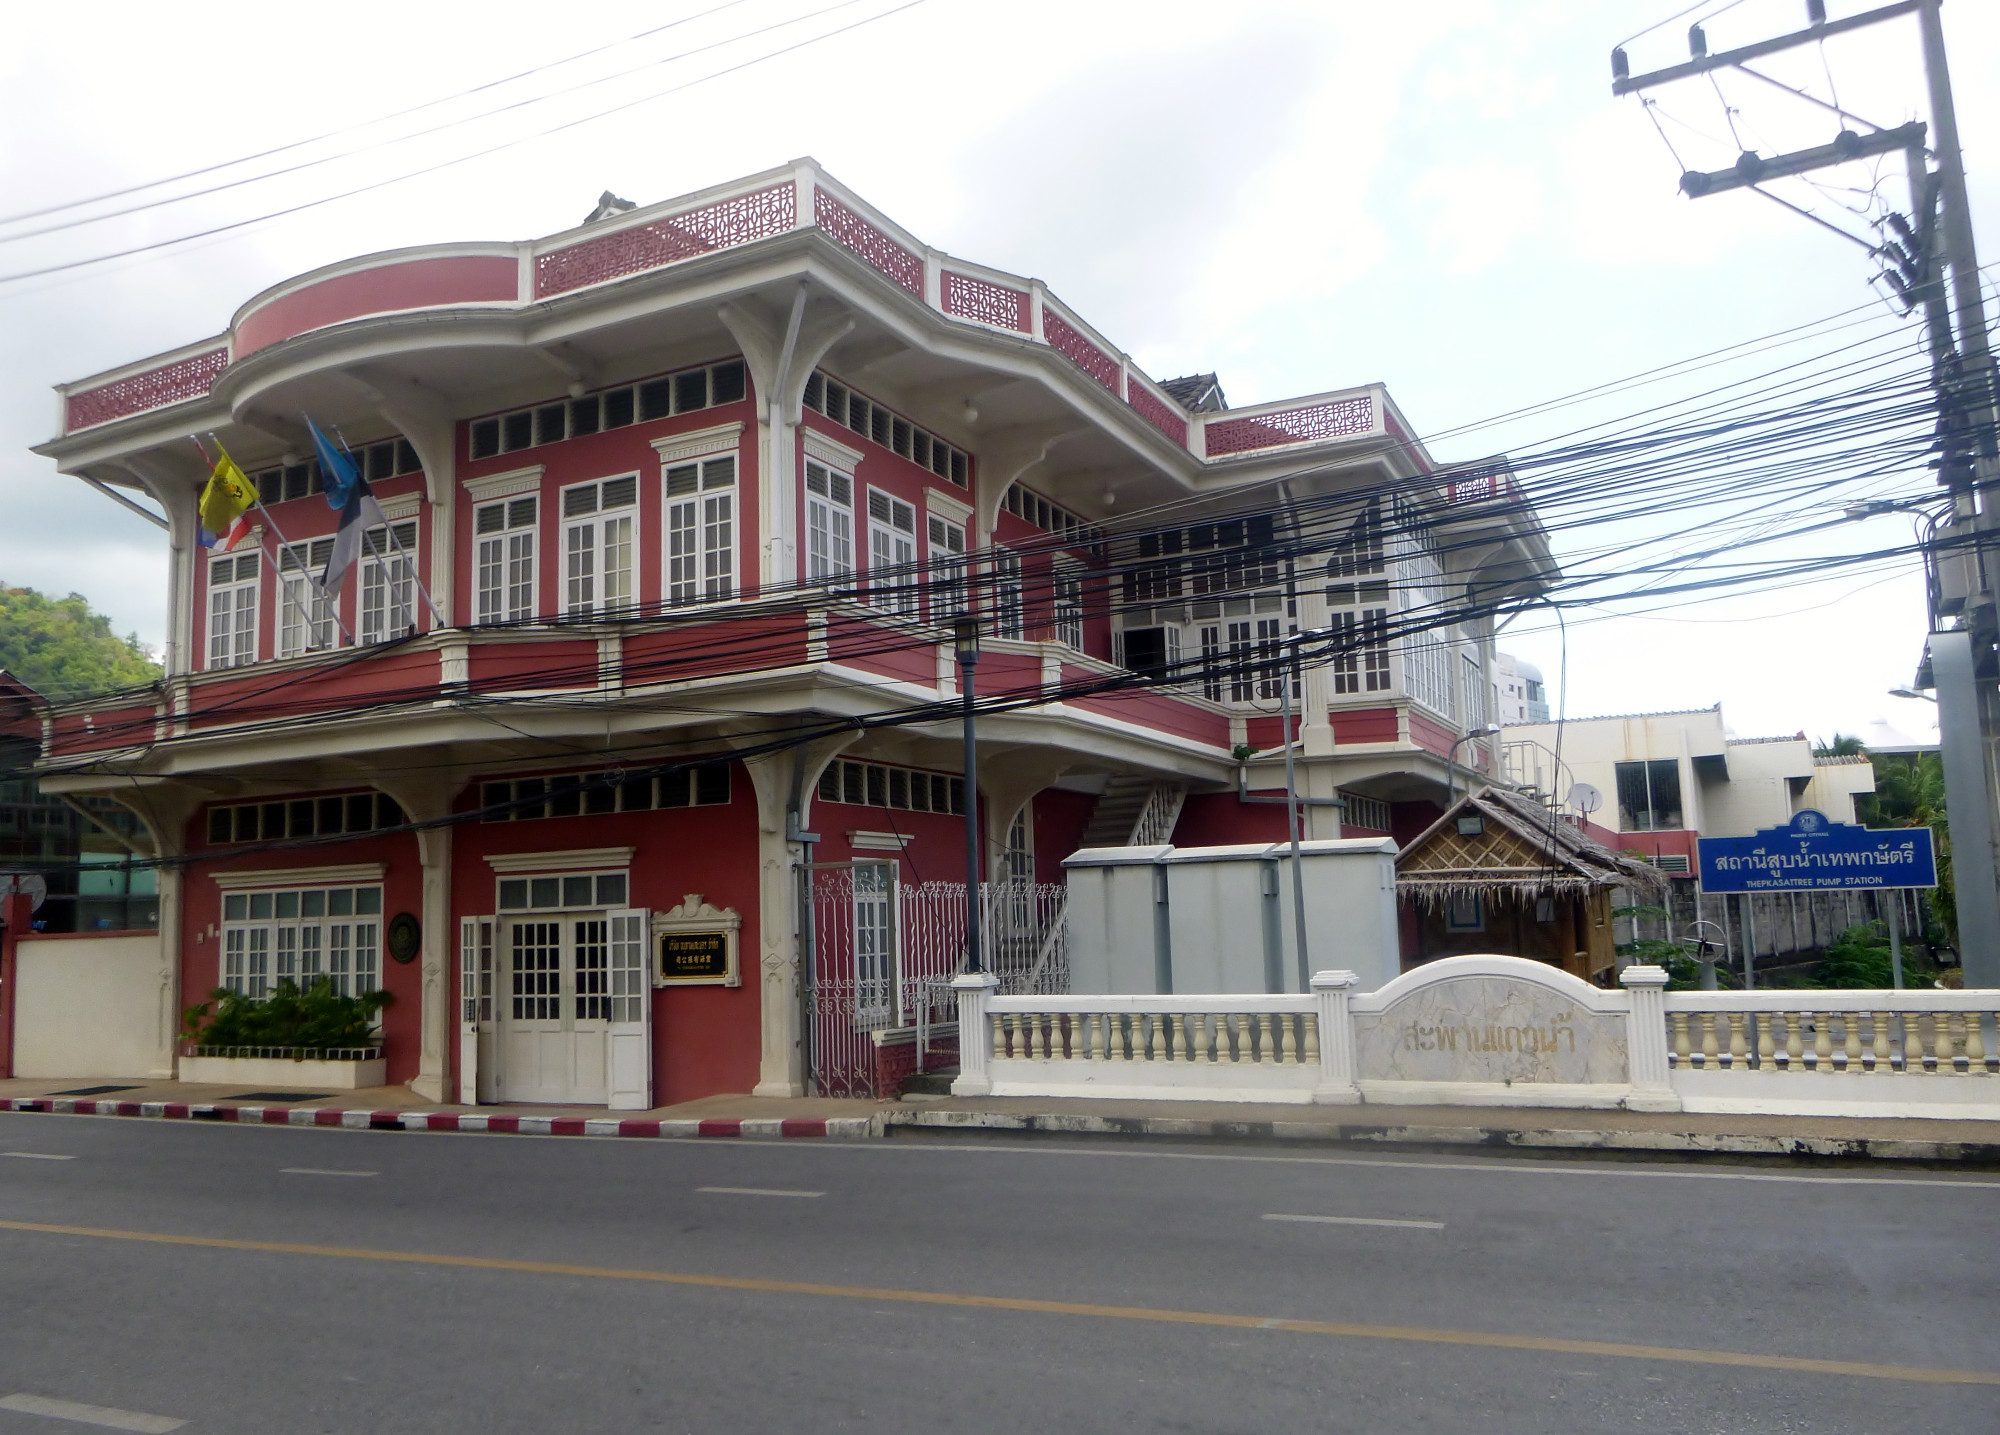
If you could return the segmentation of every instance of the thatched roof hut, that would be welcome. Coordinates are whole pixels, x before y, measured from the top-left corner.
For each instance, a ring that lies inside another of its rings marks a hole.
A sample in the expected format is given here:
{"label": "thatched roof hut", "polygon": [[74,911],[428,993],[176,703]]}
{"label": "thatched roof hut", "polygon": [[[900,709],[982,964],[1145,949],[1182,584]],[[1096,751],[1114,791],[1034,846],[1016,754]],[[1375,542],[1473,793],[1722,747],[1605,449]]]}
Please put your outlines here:
{"label": "thatched roof hut", "polygon": [[1616,965],[1611,917],[1614,893],[1625,892],[1634,903],[1655,903],[1664,897],[1669,882],[1657,868],[1604,846],[1558,813],[1510,789],[1491,787],[1467,795],[1402,850],[1397,859],[1397,890],[1405,912],[1405,963],[1471,952],[1498,952],[1548,961],[1587,979]]}

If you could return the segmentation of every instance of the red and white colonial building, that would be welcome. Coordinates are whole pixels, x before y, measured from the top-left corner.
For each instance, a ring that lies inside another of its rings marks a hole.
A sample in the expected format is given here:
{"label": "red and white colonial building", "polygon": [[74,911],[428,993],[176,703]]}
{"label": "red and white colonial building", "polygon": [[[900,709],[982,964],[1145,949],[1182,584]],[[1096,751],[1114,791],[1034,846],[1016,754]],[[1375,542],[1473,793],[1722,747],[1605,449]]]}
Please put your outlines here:
{"label": "red and white colonial building", "polygon": [[[1047,983],[1059,964],[1061,859],[1082,845],[1278,841],[1286,836],[1279,687],[1268,672],[1093,692],[1092,679],[1159,670],[1179,656],[1267,653],[1293,629],[1335,627],[1356,640],[1299,684],[1297,754],[1313,837],[1415,835],[1442,810],[1450,758],[1489,770],[1493,672],[1491,627],[1480,621],[1397,638],[1394,615],[1446,591],[1532,592],[1550,566],[1534,514],[1505,480],[1441,477],[1379,384],[1230,410],[1212,379],[1157,383],[1043,286],[932,249],[806,161],[644,209],[608,204],[578,229],[527,242],[452,244],[366,255],[292,279],[248,300],[216,337],[60,388],[61,434],[36,450],[95,487],[146,493],[168,518],[167,675],[158,688],[54,707],[44,727],[43,785],[128,804],[161,858],[160,937],[175,1004],[317,975],[394,994],[382,1031],[389,1076],[429,1098],[647,1106],[720,1093],[870,1090],[942,1004],[962,933],[963,781],[959,726],[945,709],[916,722],[868,723],[953,699],[952,575],[974,574],[984,629],[978,691],[1016,700],[978,722],[981,805],[997,965]],[[313,588],[334,533],[301,414],[352,440],[389,521],[331,606]],[[215,433],[259,483],[256,539],[225,555],[199,547],[196,499],[206,475],[192,436]],[[1352,495],[1351,539],[1330,565],[1290,574],[1272,556],[1291,504]],[[1122,529],[1144,532],[1144,566],[1107,560]],[[873,1064],[857,1078],[849,1049],[861,1038]]]}

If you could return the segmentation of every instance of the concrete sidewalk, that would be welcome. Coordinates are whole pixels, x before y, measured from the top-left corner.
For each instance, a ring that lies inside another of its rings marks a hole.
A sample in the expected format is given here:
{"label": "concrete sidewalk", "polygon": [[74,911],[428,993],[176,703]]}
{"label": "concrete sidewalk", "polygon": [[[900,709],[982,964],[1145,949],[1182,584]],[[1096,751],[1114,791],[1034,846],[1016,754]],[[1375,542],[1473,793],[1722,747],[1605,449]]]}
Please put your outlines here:
{"label": "concrete sidewalk", "polygon": [[1590,1153],[1609,1152],[1941,1162],[2000,1165],[2000,1121],[1687,1114],[1556,1108],[1345,1106],[1045,1098],[949,1098],[901,1101],[720,1095],[645,1111],[609,1112],[600,1107],[474,1106],[425,1102],[403,1085],[337,1093],[249,1092],[232,1085],[75,1079],[0,1079],[0,1110],[354,1128],[641,1137],[860,1138],[1005,1134],[1251,1142],[1367,1149],[1402,1148]]}
{"label": "concrete sidewalk", "polygon": [[1353,1106],[987,1097],[904,1102],[883,1117],[883,1132],[1004,1132],[1249,1140],[1370,1147],[1399,1146],[1589,1152],[1608,1151],[2000,1163],[2000,1121],[1649,1113],[1615,1109],[1357,1105]]}

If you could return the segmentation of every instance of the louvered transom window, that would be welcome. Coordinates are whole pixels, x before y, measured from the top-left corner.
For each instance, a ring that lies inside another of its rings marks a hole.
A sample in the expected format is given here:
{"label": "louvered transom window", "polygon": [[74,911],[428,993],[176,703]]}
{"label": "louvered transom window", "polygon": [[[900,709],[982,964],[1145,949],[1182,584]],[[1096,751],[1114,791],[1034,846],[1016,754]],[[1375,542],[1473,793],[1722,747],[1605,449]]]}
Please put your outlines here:
{"label": "louvered transom window", "polygon": [[564,612],[573,617],[615,614],[629,610],[635,602],[633,587],[633,552],[636,517],[637,476],[629,475],[569,487],[562,491],[564,586]]}
{"label": "louvered transom window", "polygon": [[818,371],[809,376],[803,400],[804,406],[830,418],[872,442],[899,455],[962,488],[970,486],[970,458],[962,450]]}
{"label": "louvered transom window", "polygon": [[731,360],[568,399],[561,399],[473,421],[469,427],[470,457],[476,460],[731,403],[747,397],[746,371],[741,360]]}
{"label": "louvered transom window", "polygon": [[336,647],[338,637],[333,606],[319,581],[333,552],[335,540],[331,537],[288,546],[280,550],[279,592],[280,610],[278,657],[290,657]]}
{"label": "louvered transom window", "polygon": [[[257,488],[260,502],[269,505],[324,493],[324,475],[316,459],[301,463],[276,466],[250,475]],[[357,446],[349,452],[357,470],[372,483],[422,471],[422,465],[414,448],[407,440],[398,437]]]}
{"label": "louvered transom window", "polygon": [[419,627],[415,578],[418,526],[415,519],[372,529],[365,535],[361,587],[360,642],[375,643],[415,633]]}
{"label": "louvered transom window", "polygon": [[539,500],[533,495],[482,505],[475,512],[476,572],[476,619],[477,623],[528,622],[536,616],[536,525]]}
{"label": "louvered transom window", "polygon": [[885,610],[912,617],[917,616],[922,577],[918,567],[915,507],[876,487],[868,491],[870,563],[869,601]]}
{"label": "louvered transom window", "polygon": [[686,605],[729,600],[734,596],[736,497],[736,457],[720,456],[670,467],[665,471],[666,593],[668,605]]}
{"label": "louvered transom window", "polygon": [[544,775],[483,783],[481,790],[482,816],[487,823],[730,804],[731,798],[730,768],[726,762],[714,762],[680,769],[656,776],[627,777],[605,772]]}
{"label": "louvered transom window", "polygon": [[1006,511],[1042,530],[1080,543],[1095,542],[1101,535],[1071,512],[1017,483],[1010,486],[1003,498],[1003,506]]}
{"label": "louvered transom window", "polygon": [[819,800],[913,811],[963,815],[964,805],[964,786],[962,777],[873,763],[841,760],[830,763],[823,772],[817,788]]}
{"label": "louvered transom window", "polygon": [[209,641],[207,667],[215,669],[246,665],[255,661],[257,598],[261,567],[259,554],[252,553],[217,558],[210,561],[207,612]]}
{"label": "louvered transom window", "polygon": [[806,465],[807,582],[828,582],[846,577],[854,571],[852,478],[810,460]]}

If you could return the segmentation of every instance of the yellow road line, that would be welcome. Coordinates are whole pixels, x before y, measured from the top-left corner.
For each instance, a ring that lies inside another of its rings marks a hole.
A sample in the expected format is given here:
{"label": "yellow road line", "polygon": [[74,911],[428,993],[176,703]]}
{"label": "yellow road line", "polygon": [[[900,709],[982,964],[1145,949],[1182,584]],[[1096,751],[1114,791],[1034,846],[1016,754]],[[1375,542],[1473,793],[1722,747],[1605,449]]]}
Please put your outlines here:
{"label": "yellow road line", "polygon": [[1165,1308],[1140,1307],[581,1265],[568,1263],[264,1241],[8,1220],[0,1220],[0,1230],[199,1248],[663,1284],[717,1289],[1226,1328],[1268,1330],[1341,1337],[1674,1362],[1951,1385],[2000,1385],[2000,1372],[1946,1369],[1487,1332],[1295,1319]]}

